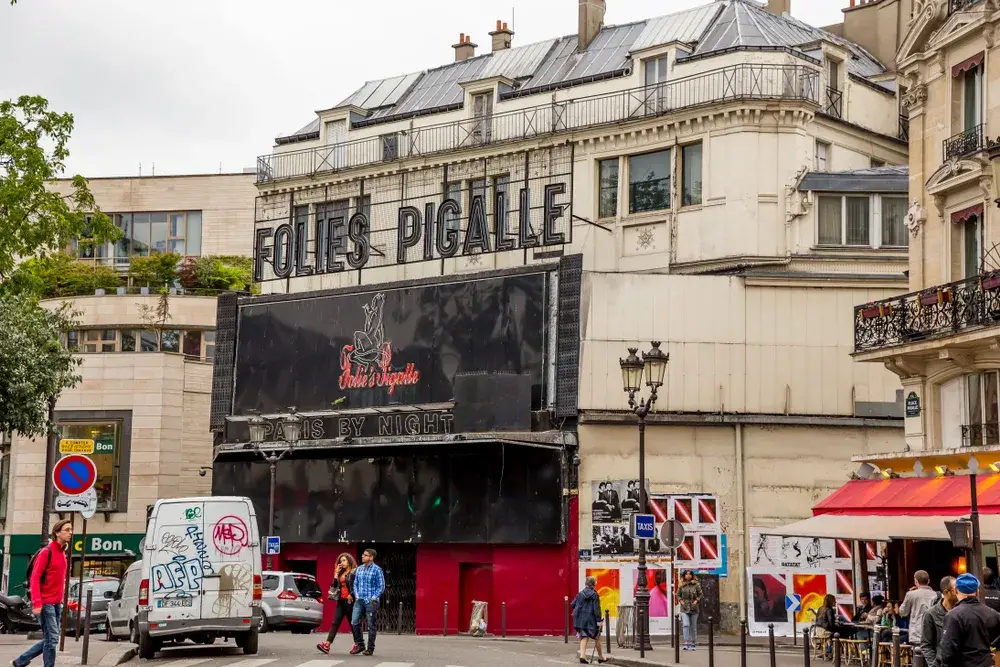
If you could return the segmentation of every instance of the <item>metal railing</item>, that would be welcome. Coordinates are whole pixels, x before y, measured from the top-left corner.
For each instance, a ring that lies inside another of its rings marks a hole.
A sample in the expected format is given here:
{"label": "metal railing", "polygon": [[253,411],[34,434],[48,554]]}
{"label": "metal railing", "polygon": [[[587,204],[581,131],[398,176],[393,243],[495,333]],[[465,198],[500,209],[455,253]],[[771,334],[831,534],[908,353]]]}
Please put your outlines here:
{"label": "metal railing", "polygon": [[943,141],[943,153],[945,161],[974,153],[985,149],[986,146],[984,138],[985,134],[985,125],[979,124],[953,136]]}
{"label": "metal railing", "polygon": [[742,100],[798,100],[819,104],[819,71],[802,65],[740,64],[657,85],[557,102],[446,123],[407,129],[343,143],[259,156],[257,164],[258,183],[345,170],[363,166],[487,145],[523,140],[550,134],[659,116],[696,107]]}
{"label": "metal railing", "polygon": [[839,118],[843,118],[843,92],[835,88],[828,86],[826,90],[826,104],[824,110],[826,114]]}
{"label": "metal railing", "polygon": [[1000,444],[1000,424],[995,422],[989,423],[985,423],[962,425],[961,427],[963,443],[966,446],[972,446],[995,445]]}
{"label": "metal railing", "polygon": [[898,138],[904,141],[909,142],[909,120],[908,116],[900,114],[899,117],[899,133]]}
{"label": "metal railing", "polygon": [[949,9],[948,7],[949,14],[967,9],[984,1],[982,0],[949,0]]}
{"label": "metal railing", "polygon": [[978,276],[879,301],[856,306],[854,310],[854,352],[866,352],[899,345],[942,338],[970,329],[1000,325],[1000,270]]}

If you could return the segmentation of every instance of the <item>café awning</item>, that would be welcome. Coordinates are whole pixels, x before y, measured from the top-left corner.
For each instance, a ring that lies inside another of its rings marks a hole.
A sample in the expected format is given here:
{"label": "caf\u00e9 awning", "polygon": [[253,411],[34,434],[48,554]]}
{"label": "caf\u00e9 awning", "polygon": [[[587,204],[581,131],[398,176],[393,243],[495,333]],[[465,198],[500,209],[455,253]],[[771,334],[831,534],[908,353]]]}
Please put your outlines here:
{"label": "caf\u00e9 awning", "polygon": [[[783,526],[761,530],[766,534],[788,537],[813,537],[865,541],[883,541],[887,539],[935,540],[951,540],[944,523],[961,517],[954,516],[885,516],[873,515],[865,516],[824,514]],[[1000,542],[1000,515],[980,515],[981,539],[985,542]]]}

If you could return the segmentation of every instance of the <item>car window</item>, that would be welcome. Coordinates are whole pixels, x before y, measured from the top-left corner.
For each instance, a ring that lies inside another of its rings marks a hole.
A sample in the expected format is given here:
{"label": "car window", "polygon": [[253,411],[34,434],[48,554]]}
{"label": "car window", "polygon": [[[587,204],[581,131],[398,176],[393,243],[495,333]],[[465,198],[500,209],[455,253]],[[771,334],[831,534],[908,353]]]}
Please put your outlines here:
{"label": "car window", "polygon": [[278,589],[279,583],[279,576],[275,575],[264,575],[262,583],[262,587],[264,591],[273,591]]}
{"label": "car window", "polygon": [[301,576],[295,576],[291,578],[299,594],[305,597],[310,597],[316,599],[320,598],[322,594],[320,589],[317,583],[313,577]]}
{"label": "car window", "polygon": [[115,579],[105,580],[92,582],[93,584],[93,597],[96,599],[102,598],[107,591],[115,591],[119,589],[119,581]]}

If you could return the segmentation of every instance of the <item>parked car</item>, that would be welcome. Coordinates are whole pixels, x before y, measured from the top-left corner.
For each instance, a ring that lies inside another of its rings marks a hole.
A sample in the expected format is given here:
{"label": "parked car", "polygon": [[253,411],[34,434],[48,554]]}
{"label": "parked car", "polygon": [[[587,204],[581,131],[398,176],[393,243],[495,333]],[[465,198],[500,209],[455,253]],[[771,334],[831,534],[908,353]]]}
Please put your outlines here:
{"label": "parked car", "polygon": [[314,576],[302,573],[264,571],[262,575],[263,587],[260,632],[285,628],[291,629],[293,633],[310,633],[321,623],[323,615],[322,592]]}
{"label": "parked car", "polygon": [[138,597],[141,574],[141,561],[136,561],[129,566],[124,575],[108,606],[107,616],[106,639],[110,641],[127,638],[134,643],[138,642],[136,618],[138,614]]}
{"label": "parked car", "polygon": [[98,577],[82,580],[82,596],[80,596],[81,586],[79,580],[72,581],[69,591],[67,606],[69,613],[69,621],[66,634],[74,635],[77,627],[77,613],[79,609],[79,625],[82,634],[86,617],[87,597],[87,588],[93,585],[92,605],[90,613],[90,625],[91,633],[105,632],[107,620],[107,612],[111,598],[120,586],[120,580],[116,578]]}

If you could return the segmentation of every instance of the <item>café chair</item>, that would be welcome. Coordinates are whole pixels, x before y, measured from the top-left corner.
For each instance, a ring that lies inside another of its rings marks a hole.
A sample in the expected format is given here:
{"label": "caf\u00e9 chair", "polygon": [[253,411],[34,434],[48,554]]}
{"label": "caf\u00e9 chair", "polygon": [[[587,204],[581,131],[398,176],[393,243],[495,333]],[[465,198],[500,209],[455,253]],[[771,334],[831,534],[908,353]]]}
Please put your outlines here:
{"label": "caf\u00e9 chair", "polygon": [[867,661],[866,657],[867,653],[866,649],[869,643],[865,640],[847,639],[840,639],[841,651],[841,656],[847,666],[856,661],[859,666],[864,665]]}

